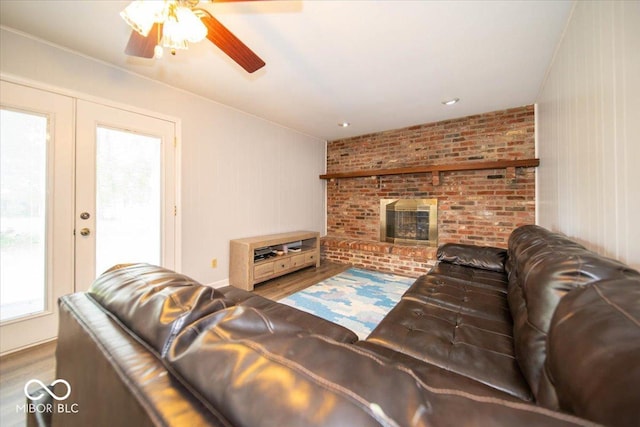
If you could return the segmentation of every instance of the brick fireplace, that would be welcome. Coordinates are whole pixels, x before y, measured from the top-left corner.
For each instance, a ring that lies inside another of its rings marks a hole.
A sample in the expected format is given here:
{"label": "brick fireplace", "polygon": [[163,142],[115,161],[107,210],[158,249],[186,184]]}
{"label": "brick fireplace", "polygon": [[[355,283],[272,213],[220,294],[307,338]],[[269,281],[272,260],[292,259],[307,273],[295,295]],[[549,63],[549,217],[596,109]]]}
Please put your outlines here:
{"label": "brick fireplace", "polygon": [[[437,227],[438,243],[455,242],[506,247],[509,234],[516,226],[535,222],[535,167],[516,168],[441,172],[437,174],[423,173],[359,177],[342,179],[328,179],[327,184],[327,236],[321,240],[323,258],[336,262],[352,264],[359,267],[411,276],[423,275],[435,262],[436,247],[393,243],[380,238],[380,205],[382,199],[437,199]],[[497,160],[513,160],[534,158],[534,106],[521,107],[328,142],[327,152],[327,174],[445,164],[467,164]]]}
{"label": "brick fireplace", "polygon": [[422,199],[413,198],[409,199],[382,199],[380,202],[380,241],[385,242],[396,243],[415,246],[418,245],[437,246],[437,232],[438,228],[437,215],[437,199]]}

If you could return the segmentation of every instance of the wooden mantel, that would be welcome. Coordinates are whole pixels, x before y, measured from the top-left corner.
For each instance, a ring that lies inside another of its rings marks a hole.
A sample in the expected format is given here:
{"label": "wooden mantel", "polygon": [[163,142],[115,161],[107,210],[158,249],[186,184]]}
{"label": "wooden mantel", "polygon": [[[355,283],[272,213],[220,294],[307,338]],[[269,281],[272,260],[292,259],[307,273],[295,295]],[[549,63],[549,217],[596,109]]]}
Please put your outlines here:
{"label": "wooden mantel", "polygon": [[363,170],[348,172],[324,174],[318,177],[326,180],[356,178],[361,177],[370,177],[390,175],[417,174],[422,173],[432,173],[433,177],[434,185],[439,184],[439,172],[462,171],[496,169],[506,169],[508,177],[513,176],[515,179],[515,168],[521,168],[538,167],[540,163],[539,158],[530,158],[532,159],[508,160],[502,160],[479,162],[461,162],[445,164],[439,164],[411,167],[384,169],[379,169]]}

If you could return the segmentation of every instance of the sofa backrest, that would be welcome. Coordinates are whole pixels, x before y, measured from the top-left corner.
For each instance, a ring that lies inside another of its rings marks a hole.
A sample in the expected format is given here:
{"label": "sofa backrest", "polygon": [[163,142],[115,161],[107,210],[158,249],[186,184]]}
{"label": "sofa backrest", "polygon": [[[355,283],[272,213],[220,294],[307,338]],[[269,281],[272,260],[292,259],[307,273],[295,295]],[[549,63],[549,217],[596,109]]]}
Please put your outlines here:
{"label": "sofa backrest", "polygon": [[510,237],[506,267],[509,279],[508,300],[514,323],[514,337],[516,357],[537,401],[546,406],[556,409],[558,405],[557,399],[562,397],[555,397],[554,385],[547,376],[544,367],[550,345],[548,337],[552,319],[559,303],[565,296],[579,289],[599,283],[605,280],[625,280],[640,281],[640,273],[617,261],[600,256],[590,251],[561,234],[555,233],[535,225],[526,225],[514,230]]}
{"label": "sofa backrest", "polygon": [[544,400],[551,401],[557,400],[560,409],[606,425],[619,426],[637,426],[640,420],[640,280],[634,279],[604,280],[593,285],[570,292],[561,300],[552,319],[548,339],[548,350],[543,379],[549,382],[549,387],[541,387],[541,391],[552,392],[556,395],[543,396]]}
{"label": "sofa backrest", "polygon": [[202,285],[188,277],[163,268],[147,264],[116,265],[98,277],[87,293],[112,316],[142,339],[161,356],[165,355],[175,337],[187,325],[209,314],[233,305],[224,295],[214,288]]}

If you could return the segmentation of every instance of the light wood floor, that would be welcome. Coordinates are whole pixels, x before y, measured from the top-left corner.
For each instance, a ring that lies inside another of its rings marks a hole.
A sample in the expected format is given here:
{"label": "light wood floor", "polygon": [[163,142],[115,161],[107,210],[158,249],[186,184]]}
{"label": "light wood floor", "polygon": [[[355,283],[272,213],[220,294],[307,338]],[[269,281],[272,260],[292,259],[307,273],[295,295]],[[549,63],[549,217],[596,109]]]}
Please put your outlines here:
{"label": "light wood floor", "polygon": [[[0,358],[0,427],[26,427],[26,414],[16,411],[16,406],[25,404],[24,385],[31,379],[38,379],[45,384],[49,384],[55,380],[55,342],[51,342],[5,356]],[[349,265],[324,262],[317,268],[307,268],[291,274],[265,282],[256,286],[254,292],[269,299],[278,300],[348,269]]]}

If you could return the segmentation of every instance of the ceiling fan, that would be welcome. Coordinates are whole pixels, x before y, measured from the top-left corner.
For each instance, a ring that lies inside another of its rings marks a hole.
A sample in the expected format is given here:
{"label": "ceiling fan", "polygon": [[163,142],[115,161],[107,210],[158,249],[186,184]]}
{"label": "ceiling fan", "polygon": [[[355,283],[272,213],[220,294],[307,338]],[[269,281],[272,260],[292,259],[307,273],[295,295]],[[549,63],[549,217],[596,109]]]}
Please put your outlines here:
{"label": "ceiling fan", "polygon": [[[265,66],[265,62],[205,9],[197,8],[199,0],[135,0],[121,12],[121,16],[133,29],[125,50],[127,55],[145,58],[162,57],[163,47],[168,47],[174,56],[177,49],[186,49],[189,42],[196,42],[207,38],[250,74]],[[209,0],[214,2],[260,1],[258,0]]]}

